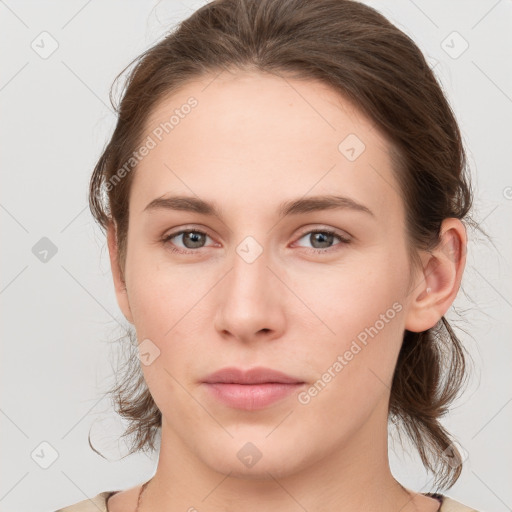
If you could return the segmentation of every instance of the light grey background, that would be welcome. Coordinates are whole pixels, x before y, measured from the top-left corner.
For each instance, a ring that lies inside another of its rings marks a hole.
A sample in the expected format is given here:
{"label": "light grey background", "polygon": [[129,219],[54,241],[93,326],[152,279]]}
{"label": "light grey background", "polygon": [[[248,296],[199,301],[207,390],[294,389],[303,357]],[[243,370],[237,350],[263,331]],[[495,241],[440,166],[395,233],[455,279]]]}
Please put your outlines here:
{"label": "light grey background", "polygon": [[[114,460],[126,453],[116,439],[123,426],[112,412],[110,401],[101,395],[112,383],[112,340],[121,334],[120,325],[126,324],[115,300],[105,241],[89,213],[86,200],[89,177],[115,121],[108,99],[108,89],[119,70],[202,3],[188,1],[132,2],[117,0],[8,1],[0,1],[1,73],[0,77],[2,182],[0,201],[2,232],[0,299],[2,311],[1,397],[0,418],[2,433],[0,511],[49,512],[107,490],[126,489],[151,477],[158,461],[139,454],[114,462],[106,462],[89,448],[87,437],[91,425],[94,444]],[[474,217],[494,240],[494,246],[471,232],[467,269],[455,307],[467,316],[457,323],[469,333],[457,331],[474,358],[476,369],[470,388],[444,422],[469,454],[461,479],[447,494],[482,511],[504,512],[512,507],[510,426],[512,422],[511,348],[511,222],[512,204],[511,147],[512,103],[511,42],[512,2],[503,0],[467,1],[388,0],[370,3],[409,34],[429,58],[457,115],[466,144],[476,192]],[[392,471],[403,484],[421,492],[430,491],[430,479],[415,456],[405,456],[391,452]],[[45,236],[57,247],[57,254],[36,255]],[[51,464],[53,449],[59,456],[46,470],[40,466]],[[49,56],[53,44],[59,47]]]}

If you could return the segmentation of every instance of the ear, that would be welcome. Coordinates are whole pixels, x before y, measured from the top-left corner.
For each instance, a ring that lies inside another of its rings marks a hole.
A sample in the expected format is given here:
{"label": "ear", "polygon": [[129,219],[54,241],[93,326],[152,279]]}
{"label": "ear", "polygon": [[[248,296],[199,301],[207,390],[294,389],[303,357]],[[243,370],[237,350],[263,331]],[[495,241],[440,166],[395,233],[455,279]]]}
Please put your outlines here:
{"label": "ear", "polygon": [[121,275],[121,270],[119,264],[119,255],[117,241],[115,223],[111,222],[108,227],[107,232],[107,238],[110,260],[111,268],[117,300],[119,306],[126,319],[132,324],[134,323],[129,303],[126,285]]}
{"label": "ear", "polygon": [[440,242],[436,248],[421,255],[422,269],[415,282],[411,294],[405,325],[405,329],[414,332],[421,332],[435,326],[452,304],[459,290],[466,261],[467,243],[466,228],[460,220],[455,218],[447,218],[442,223],[440,233]]}

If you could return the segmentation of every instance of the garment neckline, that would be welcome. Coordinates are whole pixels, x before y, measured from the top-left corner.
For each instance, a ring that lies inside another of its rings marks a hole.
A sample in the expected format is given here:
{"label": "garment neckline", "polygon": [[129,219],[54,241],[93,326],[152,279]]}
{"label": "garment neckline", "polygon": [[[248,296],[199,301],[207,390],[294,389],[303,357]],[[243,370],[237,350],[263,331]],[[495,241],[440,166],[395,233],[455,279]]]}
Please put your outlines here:
{"label": "garment neckline", "polygon": [[[436,493],[429,492],[425,493],[420,493],[425,496],[433,498],[439,501],[440,505],[437,512],[441,511],[444,501],[444,495],[439,493]],[[121,492],[121,490],[117,490],[115,491],[111,491],[106,494],[105,503],[105,512],[109,512],[108,505],[108,501],[111,497],[120,492]]]}

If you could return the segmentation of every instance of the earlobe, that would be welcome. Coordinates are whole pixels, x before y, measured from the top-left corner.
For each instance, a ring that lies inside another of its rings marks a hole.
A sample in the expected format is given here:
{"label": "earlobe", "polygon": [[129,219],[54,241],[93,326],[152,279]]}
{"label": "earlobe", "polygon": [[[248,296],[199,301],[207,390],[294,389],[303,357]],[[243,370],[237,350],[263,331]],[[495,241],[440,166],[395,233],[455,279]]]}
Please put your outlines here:
{"label": "earlobe", "polygon": [[441,318],[447,311],[454,301],[459,289],[465,265],[467,240],[465,227],[459,219],[449,218],[443,221],[440,234],[441,241],[436,248],[422,255],[423,268],[417,279],[409,296],[409,308],[406,320],[405,329],[414,332],[422,332],[434,327]]}
{"label": "earlobe", "polygon": [[111,268],[117,301],[119,306],[125,317],[132,325],[133,323],[133,319],[129,303],[125,280],[122,275],[119,263],[119,255],[117,241],[115,224],[111,222],[108,227],[107,232],[107,241],[108,245]]}

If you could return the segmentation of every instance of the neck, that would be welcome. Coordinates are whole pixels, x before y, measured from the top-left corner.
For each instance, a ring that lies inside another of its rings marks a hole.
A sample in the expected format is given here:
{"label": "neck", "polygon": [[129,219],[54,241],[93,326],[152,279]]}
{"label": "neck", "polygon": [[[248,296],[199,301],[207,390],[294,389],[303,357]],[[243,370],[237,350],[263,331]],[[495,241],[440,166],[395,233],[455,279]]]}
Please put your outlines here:
{"label": "neck", "polygon": [[284,464],[271,467],[260,465],[259,471],[254,471],[250,476],[240,475],[234,471],[221,472],[204,463],[194,451],[194,447],[187,447],[163,420],[162,439],[157,471],[142,494],[139,511],[164,510],[170,512],[188,510],[193,511],[207,508],[212,512],[252,512],[277,508],[283,512],[295,512],[301,508],[310,512],[333,510],[344,512],[356,510],[378,510],[382,512],[411,512],[419,510],[416,499],[394,479],[389,467],[387,429],[383,429],[376,435],[361,429],[327,454],[299,469],[286,468]]}

